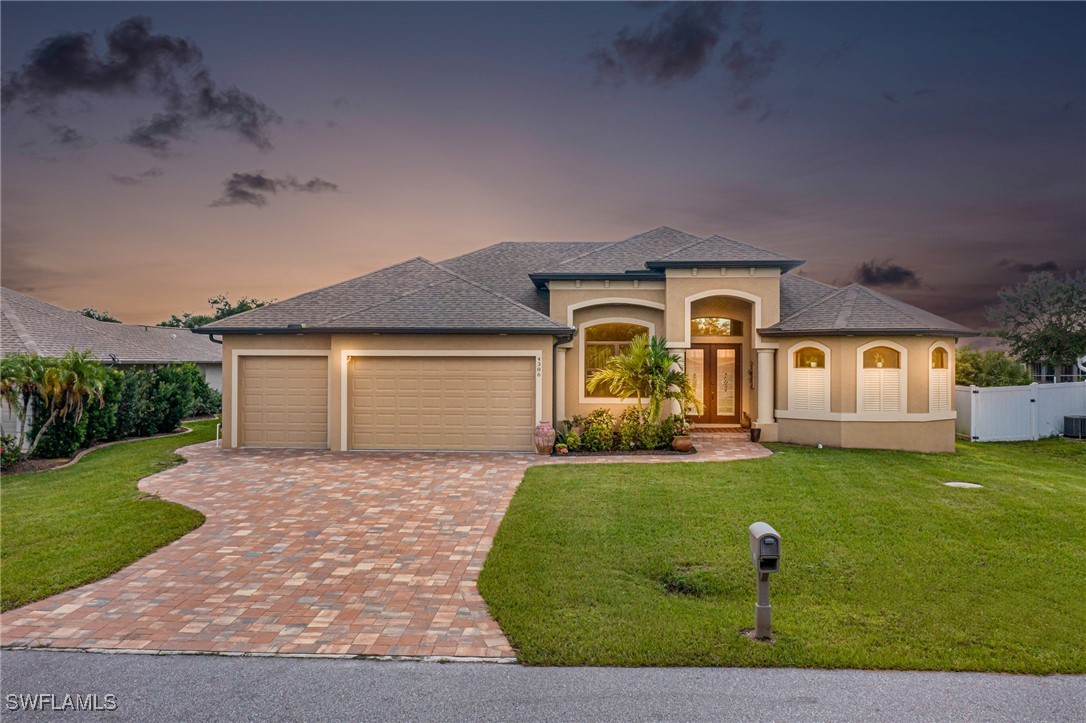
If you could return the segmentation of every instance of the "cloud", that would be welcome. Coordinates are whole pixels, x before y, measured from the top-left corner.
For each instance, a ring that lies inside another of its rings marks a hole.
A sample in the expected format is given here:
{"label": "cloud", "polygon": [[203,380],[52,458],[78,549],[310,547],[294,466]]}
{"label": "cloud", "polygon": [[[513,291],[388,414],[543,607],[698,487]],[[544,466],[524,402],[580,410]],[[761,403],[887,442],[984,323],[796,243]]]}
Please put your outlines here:
{"label": "cloud", "polygon": [[917,288],[920,283],[920,278],[914,270],[892,263],[890,259],[880,262],[873,260],[864,262],[854,270],[851,278],[861,284],[873,286],[888,286]]}
{"label": "cloud", "polygon": [[29,55],[25,63],[9,75],[0,88],[0,100],[5,111],[20,103],[31,113],[46,114],[54,110],[57,99],[76,94],[86,94],[112,98],[122,95],[157,98],[164,108],[149,121],[141,121],[124,140],[155,153],[165,153],[171,143],[181,137],[188,124],[196,122],[229,132],[264,151],[272,148],[268,127],[282,120],[273,110],[253,96],[234,87],[220,88],[202,62],[202,52],[192,41],[172,36],[151,34],[151,20],[136,16],[123,21],[107,32],[105,54],[99,54],[91,33],[65,33],[44,39]]}
{"label": "cloud", "polygon": [[898,103],[898,99],[895,93],[888,92],[884,92],[880,95],[883,99],[891,103]]}
{"label": "cloud", "polygon": [[338,110],[345,110],[353,108],[354,105],[350,99],[345,96],[339,96],[332,100],[331,105]]}
{"label": "cloud", "polygon": [[260,207],[267,205],[267,194],[276,194],[281,191],[290,191],[308,193],[336,192],[340,190],[337,184],[316,177],[302,183],[292,176],[286,176],[278,178],[266,176],[263,172],[245,173],[234,173],[223,182],[223,194],[209,205],[214,206],[250,205]]}
{"label": "cloud", "polygon": [[[650,23],[639,27],[624,26],[606,43],[591,50],[585,58],[595,67],[595,84],[616,87],[623,85],[628,77],[645,84],[663,87],[694,78],[711,65],[716,48],[726,40],[731,41],[718,59],[724,69],[732,90],[732,109],[739,113],[760,112],[760,120],[767,118],[772,109],[767,101],[753,91],[756,83],[770,76],[784,51],[783,42],[764,37],[762,7],[755,3],[745,3],[736,23],[732,24],[733,4],[712,2],[676,2],[642,6],[663,9]],[[841,46],[841,54],[852,48]]]}
{"label": "cloud", "polygon": [[146,171],[132,175],[127,175],[111,174],[110,178],[113,182],[123,186],[129,186],[142,185],[147,179],[162,176],[165,172],[162,168],[156,167],[152,167]]}
{"label": "cloud", "polygon": [[1060,270],[1058,263],[1053,260],[1049,260],[1034,264],[1026,262],[1020,262],[1009,258],[1005,258],[998,262],[997,267],[1020,273],[1031,273],[1047,271],[1051,272],[1055,272]]}
{"label": "cloud", "polygon": [[912,91],[911,95],[914,97],[919,97],[927,95],[931,95],[935,94],[935,90],[930,88],[923,88]]}
{"label": "cloud", "polygon": [[53,137],[54,142],[59,145],[75,149],[84,148],[95,144],[93,140],[85,136],[78,130],[70,126],[63,124],[50,124],[48,128]]}
{"label": "cloud", "polygon": [[848,54],[855,50],[856,46],[850,41],[846,41],[838,45],[823,52],[812,60],[812,65],[817,68],[822,66],[828,63],[832,63],[840,60]]}
{"label": "cloud", "polygon": [[642,82],[665,86],[677,80],[686,80],[695,76],[710,62],[712,51],[720,40],[722,31],[727,27],[726,17],[731,7],[722,3],[702,2],[682,2],[668,5],[655,21],[639,29],[623,28],[617,33],[607,48],[595,48],[589,55],[601,77],[612,83],[621,83],[627,74]]}

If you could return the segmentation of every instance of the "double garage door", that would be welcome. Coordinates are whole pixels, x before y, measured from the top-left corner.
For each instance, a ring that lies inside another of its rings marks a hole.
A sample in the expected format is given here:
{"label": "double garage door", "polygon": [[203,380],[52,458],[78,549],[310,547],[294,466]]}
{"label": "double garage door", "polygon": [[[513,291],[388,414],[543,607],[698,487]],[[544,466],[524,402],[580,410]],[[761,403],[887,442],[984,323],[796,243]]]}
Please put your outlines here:
{"label": "double garage door", "polygon": [[[347,440],[349,449],[496,450],[530,451],[535,421],[536,382],[534,357],[419,357],[354,356],[348,364],[347,413]],[[239,366],[239,445],[256,447],[328,448],[328,359],[323,356],[241,356]]]}

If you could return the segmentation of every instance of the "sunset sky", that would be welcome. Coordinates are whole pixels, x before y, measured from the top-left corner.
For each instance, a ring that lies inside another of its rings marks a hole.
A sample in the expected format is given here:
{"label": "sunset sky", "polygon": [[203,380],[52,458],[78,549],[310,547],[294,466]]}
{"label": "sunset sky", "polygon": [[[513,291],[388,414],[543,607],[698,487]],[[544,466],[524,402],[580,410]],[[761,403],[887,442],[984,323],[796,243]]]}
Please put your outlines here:
{"label": "sunset sky", "polygon": [[504,240],[616,240],[665,224],[700,236],[718,233],[809,261],[801,271],[827,283],[858,280],[959,322],[978,326],[998,287],[1024,279],[1032,268],[1068,272],[1086,265],[1086,3],[689,4],[21,3],[2,3],[2,284],[65,307],[107,309],[126,322],[154,323],[180,311],[207,312],[206,298],[221,293],[281,299],[419,255],[436,261]]}

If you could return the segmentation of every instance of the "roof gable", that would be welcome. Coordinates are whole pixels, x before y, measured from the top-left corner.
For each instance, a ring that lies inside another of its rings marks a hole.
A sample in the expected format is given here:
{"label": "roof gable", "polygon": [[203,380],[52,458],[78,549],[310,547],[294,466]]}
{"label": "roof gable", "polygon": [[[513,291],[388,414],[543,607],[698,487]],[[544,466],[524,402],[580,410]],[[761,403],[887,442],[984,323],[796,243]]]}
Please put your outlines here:
{"label": "roof gable", "polygon": [[253,333],[262,331],[299,332],[344,331],[413,333],[461,333],[469,331],[527,333],[565,332],[567,328],[535,310],[448,269],[419,257],[375,272],[218,321],[200,328],[201,333]]}
{"label": "roof gable", "polygon": [[680,248],[701,241],[701,238],[664,226],[587,252],[561,262],[547,269],[540,270],[541,275],[596,274],[621,274],[629,272],[646,272],[645,261],[666,255]]}
{"label": "roof gable", "polygon": [[645,267],[652,268],[710,266],[772,266],[790,270],[805,262],[791,258],[718,235],[714,235],[676,249],[662,256],[645,261]]}
{"label": "roof gable", "polygon": [[759,330],[762,335],[817,334],[906,334],[929,333],[957,336],[972,336],[975,332],[961,325],[881,293],[856,284],[852,284],[829,294],[800,309],[767,329]]}

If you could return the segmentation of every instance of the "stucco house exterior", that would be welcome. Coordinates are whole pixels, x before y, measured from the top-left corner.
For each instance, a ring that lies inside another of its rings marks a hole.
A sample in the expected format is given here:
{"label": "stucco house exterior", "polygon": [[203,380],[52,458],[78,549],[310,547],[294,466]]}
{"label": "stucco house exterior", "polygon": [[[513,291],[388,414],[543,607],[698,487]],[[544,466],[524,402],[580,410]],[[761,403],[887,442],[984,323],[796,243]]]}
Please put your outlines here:
{"label": "stucco house exterior", "polygon": [[604,406],[619,413],[627,402],[586,390],[585,379],[638,334],[664,336],[694,377],[707,409],[692,421],[701,428],[738,426],[746,414],[767,441],[940,452],[953,450],[955,414],[953,396],[955,341],[971,330],[863,286],[832,287],[794,273],[803,262],[720,236],[704,238],[663,227],[613,243],[501,243],[439,263],[418,258],[197,328],[223,342],[223,444],[228,447],[291,447],[342,450],[393,449],[530,450],[532,428],[541,420],[560,420]]}

